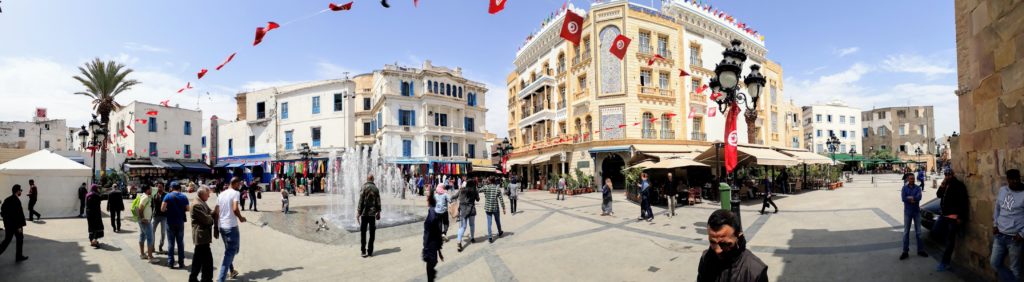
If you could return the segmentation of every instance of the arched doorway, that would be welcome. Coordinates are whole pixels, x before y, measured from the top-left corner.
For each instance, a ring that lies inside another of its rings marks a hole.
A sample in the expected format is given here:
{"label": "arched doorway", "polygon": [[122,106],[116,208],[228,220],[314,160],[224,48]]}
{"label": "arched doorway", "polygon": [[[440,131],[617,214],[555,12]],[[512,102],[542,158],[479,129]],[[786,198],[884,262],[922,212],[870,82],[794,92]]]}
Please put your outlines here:
{"label": "arched doorway", "polygon": [[264,173],[264,169],[262,165],[256,165],[252,167],[252,175],[254,182],[256,177],[259,177],[261,183],[267,181],[267,179],[263,179]]}
{"label": "arched doorway", "polygon": [[623,189],[625,185],[625,178],[621,171],[625,165],[623,158],[617,154],[612,154],[604,159],[601,166],[602,173],[600,183],[604,183],[604,178],[611,178],[613,183],[613,189]]}

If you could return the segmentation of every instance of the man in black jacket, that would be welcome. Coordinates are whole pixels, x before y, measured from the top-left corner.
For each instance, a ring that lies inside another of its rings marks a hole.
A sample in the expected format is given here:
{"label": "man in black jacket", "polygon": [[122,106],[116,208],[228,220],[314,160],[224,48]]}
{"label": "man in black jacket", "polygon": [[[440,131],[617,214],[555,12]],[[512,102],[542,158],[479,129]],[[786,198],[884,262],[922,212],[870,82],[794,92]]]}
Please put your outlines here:
{"label": "man in black jacket", "polygon": [[941,262],[937,267],[937,271],[943,271],[948,269],[951,258],[956,242],[957,235],[963,223],[962,220],[968,218],[969,204],[967,190],[963,182],[957,179],[951,169],[947,168],[944,171],[945,178],[939,188],[936,196],[941,199],[940,205],[941,215],[937,220],[933,229],[945,235],[945,248]]}
{"label": "man in black jacket", "polygon": [[745,239],[742,232],[737,232],[738,225],[736,216],[729,210],[717,210],[708,218],[708,235],[710,246],[703,254],[699,264],[697,281],[701,282],[710,281],[724,281],[743,282],[748,281],[767,282],[767,266],[751,252],[745,248]]}
{"label": "man in black jacket", "polygon": [[21,186],[16,184],[12,188],[12,195],[5,199],[0,207],[0,215],[2,215],[5,228],[5,237],[2,243],[0,243],[0,255],[4,252],[10,243],[11,239],[16,237],[16,262],[20,262],[28,259],[28,257],[23,255],[23,246],[24,232],[23,227],[26,226],[26,220],[22,206],[19,197],[22,191]]}
{"label": "man in black jacket", "polygon": [[77,216],[81,218],[84,217],[85,205],[85,197],[87,193],[86,184],[87,183],[82,183],[78,190],[78,198],[80,202],[80,214]]}

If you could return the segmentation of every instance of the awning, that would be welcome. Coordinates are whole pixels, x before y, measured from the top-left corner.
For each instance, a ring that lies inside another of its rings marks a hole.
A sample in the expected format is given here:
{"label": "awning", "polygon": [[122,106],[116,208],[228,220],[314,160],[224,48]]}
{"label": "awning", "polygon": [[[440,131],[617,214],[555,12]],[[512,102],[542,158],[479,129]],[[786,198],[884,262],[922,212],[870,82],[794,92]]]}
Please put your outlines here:
{"label": "awning", "polygon": [[177,162],[183,167],[185,171],[191,172],[202,173],[210,173],[211,169],[208,165],[202,162],[181,162]]}
{"label": "awning", "polygon": [[705,151],[707,148],[706,146],[684,145],[672,145],[650,144],[632,144],[633,149],[639,152],[648,153],[678,153],[701,152]]}
{"label": "awning", "polygon": [[[759,146],[755,147],[750,145],[741,145],[736,147],[738,152],[737,161],[737,165],[750,165],[748,164],[771,166],[793,166],[801,162],[767,147]],[[697,156],[694,160],[705,164],[714,165],[718,165],[724,158],[724,148],[719,151],[716,159],[716,149],[710,149]]]}
{"label": "awning", "polygon": [[158,167],[164,168],[170,170],[182,170],[183,168],[181,165],[175,162],[171,161],[165,162],[162,160],[158,158],[152,157],[154,158],[150,158],[152,164]]}
{"label": "awning", "polygon": [[214,168],[223,168],[227,167],[230,163],[222,162],[215,164]]}
{"label": "awning", "polygon": [[543,163],[549,161],[554,157],[559,155],[561,153],[559,152],[551,152],[549,153],[543,154],[531,160],[530,164],[536,164]]}
{"label": "awning", "polygon": [[651,161],[644,161],[629,167],[632,168],[650,168],[655,165],[655,163]]}
{"label": "awning", "polygon": [[833,164],[832,160],[828,158],[809,151],[801,150],[778,150],[782,153],[792,157],[798,160],[804,164]]}
{"label": "awning", "polygon": [[473,172],[479,172],[496,173],[497,171],[494,167],[482,166],[473,166],[472,169]]}
{"label": "awning", "polygon": [[668,169],[688,167],[708,167],[708,165],[697,162],[690,159],[680,158],[676,158],[674,159],[664,159],[659,162],[647,167],[647,168],[652,169]]}
{"label": "awning", "polygon": [[524,165],[529,164],[531,160],[535,158],[535,156],[527,156],[525,157],[513,158],[506,161],[506,165],[510,167],[510,166],[517,165]]}
{"label": "awning", "polygon": [[591,148],[593,149],[588,150],[589,153],[599,153],[620,152],[629,152],[631,148],[631,146],[627,145],[623,146],[610,146]]}
{"label": "awning", "polygon": [[391,161],[391,163],[396,164],[426,164],[429,162],[428,161],[420,159],[396,159],[398,160]]}
{"label": "awning", "polygon": [[245,164],[239,163],[233,163],[228,165],[224,167],[228,168],[236,168],[241,167]]}
{"label": "awning", "polygon": [[124,165],[126,169],[130,170],[143,169],[156,169],[160,168],[150,164],[127,163],[126,163],[125,165]]}

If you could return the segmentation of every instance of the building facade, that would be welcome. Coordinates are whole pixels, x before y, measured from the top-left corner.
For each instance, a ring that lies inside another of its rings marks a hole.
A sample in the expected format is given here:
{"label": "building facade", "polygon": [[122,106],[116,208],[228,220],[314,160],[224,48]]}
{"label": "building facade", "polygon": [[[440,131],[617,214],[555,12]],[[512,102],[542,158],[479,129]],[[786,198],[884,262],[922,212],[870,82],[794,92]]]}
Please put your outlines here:
{"label": "building facade", "polygon": [[[782,86],[782,67],[765,59],[766,50],[762,40],[724,22],[709,11],[688,2],[667,0],[659,10],[625,1],[605,1],[591,6],[589,12],[569,4],[568,10],[585,17],[579,46],[560,38],[560,32],[566,11],[560,11],[529,38],[517,53],[514,61],[515,69],[507,78],[507,97],[509,104],[509,139],[516,148],[509,162],[513,172],[534,183],[579,170],[585,174],[609,177],[620,188],[624,180],[620,172],[630,158],[642,153],[692,153],[706,149],[711,141],[724,139],[725,117],[708,97],[710,91],[697,92],[714,76],[713,69],[732,39],[741,39],[749,57],[743,66],[746,71],[750,65],[761,64],[769,82],[759,103],[758,140],[780,146],[789,144]],[[610,52],[612,42],[620,34],[632,39],[627,52],[621,60]],[[737,124],[740,140],[746,141],[746,124],[742,120]],[[686,70],[689,76],[679,76],[680,70]]]}
{"label": "building facade", "polygon": [[126,159],[135,158],[150,158],[197,161],[202,160],[202,111],[176,107],[169,107],[137,101],[133,101],[110,114],[109,137],[108,149],[113,156],[108,158],[107,168],[121,170]]}
{"label": "building facade", "polygon": [[46,109],[36,109],[31,121],[0,121],[0,149],[18,149],[36,151],[36,150],[47,149],[53,151],[62,151],[71,149],[73,145],[70,141],[76,137],[71,136],[72,131],[69,130],[64,119],[48,119]]}
{"label": "building facade", "polygon": [[382,153],[395,163],[414,165],[450,163],[468,165],[475,159],[488,160],[485,124],[486,118],[485,96],[487,89],[484,84],[464,78],[461,69],[435,66],[428,59],[420,69],[386,64],[383,69],[373,71],[371,89],[373,105],[370,115],[373,135]]}
{"label": "building facade", "polygon": [[835,154],[855,152],[862,155],[863,149],[861,135],[861,110],[848,106],[843,101],[834,101],[827,103],[802,107],[803,126],[805,136],[804,149],[820,154],[830,154],[826,141],[834,134],[840,142]]}
{"label": "building facade", "polygon": [[932,106],[908,106],[906,107],[897,107],[881,108],[863,112],[861,116],[864,124],[862,129],[863,143],[870,150],[887,150],[903,160],[926,162],[928,170],[934,169],[934,164],[936,149],[934,129],[934,114]]}

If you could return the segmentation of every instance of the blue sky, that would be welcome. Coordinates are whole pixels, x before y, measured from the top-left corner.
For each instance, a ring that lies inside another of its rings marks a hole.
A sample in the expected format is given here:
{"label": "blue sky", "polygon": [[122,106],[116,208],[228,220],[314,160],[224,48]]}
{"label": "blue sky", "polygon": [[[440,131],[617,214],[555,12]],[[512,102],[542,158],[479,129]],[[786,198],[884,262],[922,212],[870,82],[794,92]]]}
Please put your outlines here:
{"label": "blue sky", "polygon": [[[129,65],[142,83],[119,101],[139,100],[153,102],[170,99],[172,104],[203,109],[205,115],[234,116],[234,92],[282,83],[341,77],[342,72],[360,73],[379,68],[387,62],[419,67],[423,60],[432,60],[435,65],[462,67],[467,77],[488,84],[488,128],[501,136],[506,135],[504,80],[513,67],[512,60],[524,37],[537,29],[542,20],[562,5],[563,1],[509,0],[504,11],[496,15],[488,14],[486,0],[420,0],[419,8],[412,8],[412,1],[391,0],[392,8],[384,10],[377,1],[356,1],[352,11],[311,15],[325,8],[328,1],[125,1],[45,1],[9,0],[0,3],[0,94],[8,100],[0,114],[0,120],[27,120],[35,107],[49,107],[51,117],[67,118],[72,126],[88,120],[87,98],[69,94],[83,89],[69,77],[77,72],[75,68],[93,57],[115,59]],[[770,58],[784,66],[785,94],[801,105],[838,98],[861,108],[927,104],[936,105],[937,131],[941,135],[958,129],[956,98],[955,36],[952,0],[918,0],[910,1],[706,1],[756,28],[765,36]],[[255,27],[265,25],[270,20],[284,25],[270,33],[258,47],[251,47]],[[229,53],[238,52],[237,58],[221,71],[212,71]],[[175,94],[188,80],[196,87],[188,94]],[[202,81],[196,81],[195,74],[201,68],[212,69]],[[574,0],[574,4],[589,8],[590,1]],[[650,0],[632,1],[649,6]]]}

